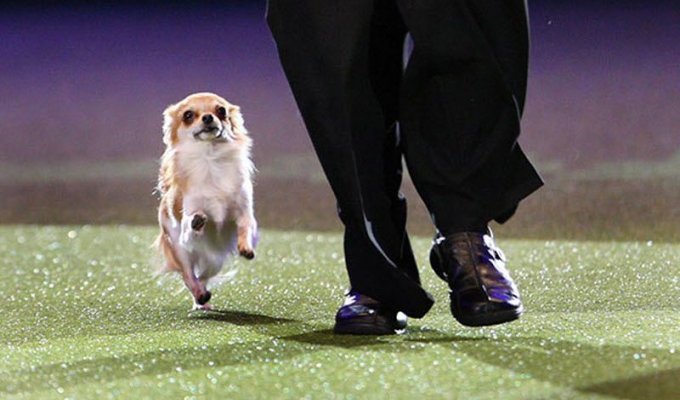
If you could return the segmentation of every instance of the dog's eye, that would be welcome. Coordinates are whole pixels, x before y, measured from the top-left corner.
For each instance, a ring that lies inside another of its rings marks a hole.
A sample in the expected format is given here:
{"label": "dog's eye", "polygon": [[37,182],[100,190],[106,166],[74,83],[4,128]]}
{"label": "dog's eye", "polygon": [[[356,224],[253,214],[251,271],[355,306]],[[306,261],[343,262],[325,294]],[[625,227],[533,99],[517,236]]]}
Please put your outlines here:
{"label": "dog's eye", "polygon": [[193,120],[194,116],[194,112],[190,110],[186,110],[188,111],[185,111],[182,118],[184,122],[190,123]]}
{"label": "dog's eye", "polygon": [[227,114],[226,109],[225,107],[219,106],[216,111],[218,117],[222,120],[224,120],[225,119]]}

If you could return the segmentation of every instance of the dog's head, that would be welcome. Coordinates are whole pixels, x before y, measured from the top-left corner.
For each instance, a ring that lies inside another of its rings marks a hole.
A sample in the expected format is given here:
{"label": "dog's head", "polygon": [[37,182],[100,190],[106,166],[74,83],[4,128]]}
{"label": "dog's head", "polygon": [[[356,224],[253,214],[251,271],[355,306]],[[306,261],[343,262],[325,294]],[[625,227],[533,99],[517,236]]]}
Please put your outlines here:
{"label": "dog's head", "polygon": [[167,145],[172,145],[188,141],[239,141],[245,139],[247,134],[239,107],[212,93],[196,93],[189,96],[177,103],[167,107],[163,113],[164,118],[163,129],[163,142]]}

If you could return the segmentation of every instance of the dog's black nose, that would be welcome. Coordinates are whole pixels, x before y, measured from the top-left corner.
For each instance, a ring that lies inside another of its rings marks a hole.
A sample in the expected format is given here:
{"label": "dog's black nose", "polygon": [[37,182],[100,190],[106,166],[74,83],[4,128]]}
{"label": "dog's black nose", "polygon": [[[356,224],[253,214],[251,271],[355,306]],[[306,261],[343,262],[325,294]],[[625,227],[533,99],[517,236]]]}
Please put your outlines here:
{"label": "dog's black nose", "polygon": [[202,120],[204,124],[209,124],[213,122],[213,118],[212,114],[207,114],[202,116]]}

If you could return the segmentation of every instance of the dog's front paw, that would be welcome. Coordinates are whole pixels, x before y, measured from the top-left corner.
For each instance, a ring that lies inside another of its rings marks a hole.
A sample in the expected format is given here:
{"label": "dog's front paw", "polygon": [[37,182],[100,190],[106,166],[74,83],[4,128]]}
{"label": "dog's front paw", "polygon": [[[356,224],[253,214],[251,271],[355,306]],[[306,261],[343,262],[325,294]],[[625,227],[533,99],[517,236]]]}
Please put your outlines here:
{"label": "dog's front paw", "polygon": [[198,233],[202,233],[205,226],[207,222],[207,218],[204,214],[198,213],[197,213],[193,215],[191,222],[191,228],[194,232]]}
{"label": "dog's front paw", "polygon": [[203,305],[207,304],[211,297],[211,292],[207,290],[205,290],[205,291],[196,297],[195,298],[195,303],[199,305]]}

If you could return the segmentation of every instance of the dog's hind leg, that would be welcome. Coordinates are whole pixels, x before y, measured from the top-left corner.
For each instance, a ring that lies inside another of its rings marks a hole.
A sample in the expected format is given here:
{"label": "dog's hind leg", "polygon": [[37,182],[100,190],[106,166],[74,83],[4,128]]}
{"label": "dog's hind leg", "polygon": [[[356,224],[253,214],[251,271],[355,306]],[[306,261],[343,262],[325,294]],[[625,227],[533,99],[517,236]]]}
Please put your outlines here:
{"label": "dog's hind leg", "polygon": [[254,249],[257,241],[257,223],[254,214],[252,198],[252,187],[250,184],[246,184],[243,194],[246,200],[244,208],[241,211],[236,220],[237,228],[237,247],[240,255],[247,259],[252,259],[255,257],[255,253]]}
{"label": "dog's hind leg", "polygon": [[207,290],[205,285],[199,278],[198,254],[205,238],[205,233],[208,228],[209,221],[204,209],[205,205],[203,199],[187,195],[183,197],[182,202],[181,213],[179,225],[179,245],[176,253],[182,253],[183,263],[182,276],[186,286],[191,292],[194,298],[194,309],[210,309],[210,305],[207,304],[212,294]]}
{"label": "dog's hind leg", "polygon": [[182,260],[182,270],[180,271],[185,285],[191,293],[194,299],[194,304],[193,309],[210,309],[211,307],[208,303],[211,297],[211,293],[207,289],[204,283],[196,276],[196,272],[194,267],[195,263],[187,250],[182,248],[176,249],[177,254]]}
{"label": "dog's hind leg", "polygon": [[206,288],[204,284],[195,276],[194,270],[188,252],[184,249],[173,246],[169,244],[169,238],[160,239],[160,245],[163,253],[167,261],[168,265],[172,265],[172,269],[181,273],[185,285],[192,295],[194,299],[194,309],[199,308],[206,308],[210,306],[206,304],[210,300],[211,294]]}
{"label": "dog's hind leg", "polygon": [[212,294],[207,290],[204,284],[196,277],[190,251],[180,243],[182,234],[181,229],[175,221],[174,225],[167,213],[161,212],[161,233],[157,242],[160,249],[166,261],[168,269],[181,273],[185,285],[192,295],[194,299],[194,309],[199,308],[207,308],[211,307],[207,304]]}
{"label": "dog's hind leg", "polygon": [[188,273],[182,273],[183,281],[184,279],[185,284],[192,294],[194,299],[194,304],[191,310],[211,310],[212,306],[208,303],[211,297],[211,292],[206,289],[205,283],[200,280],[194,275],[193,271],[189,271]]}

